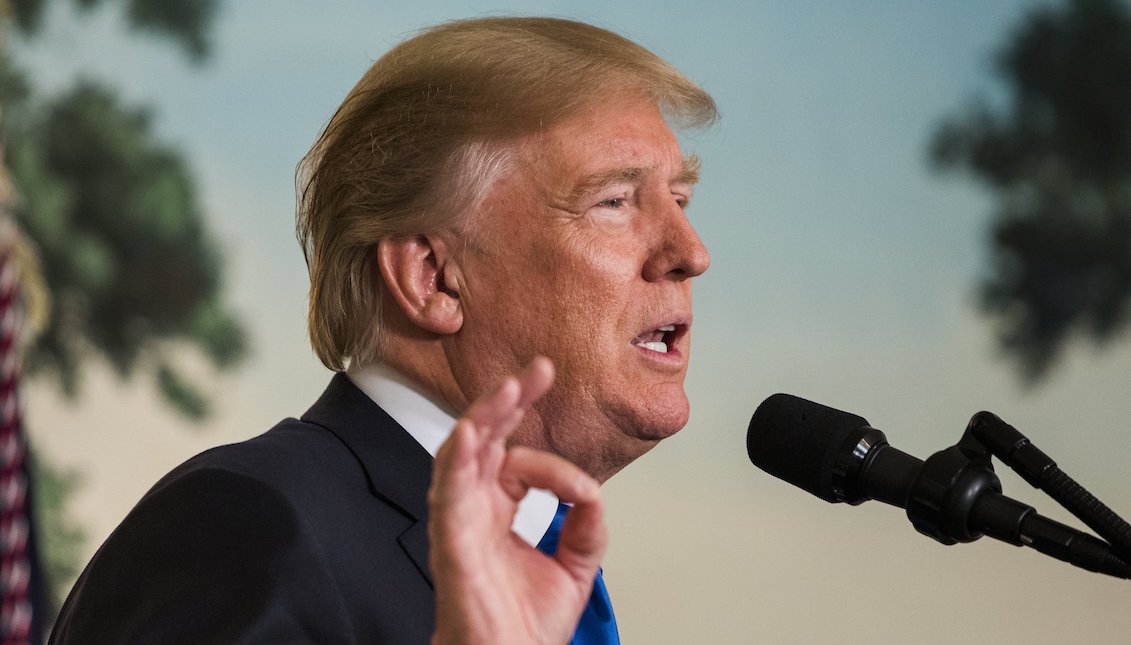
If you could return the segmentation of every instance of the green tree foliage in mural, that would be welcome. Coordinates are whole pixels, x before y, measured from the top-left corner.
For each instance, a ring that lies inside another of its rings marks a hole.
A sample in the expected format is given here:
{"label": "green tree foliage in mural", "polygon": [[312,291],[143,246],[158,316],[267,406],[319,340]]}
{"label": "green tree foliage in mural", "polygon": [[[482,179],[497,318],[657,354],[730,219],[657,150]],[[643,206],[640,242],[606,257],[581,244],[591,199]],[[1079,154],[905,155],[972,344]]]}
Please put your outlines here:
{"label": "green tree foliage in mural", "polygon": [[[151,379],[163,397],[179,413],[196,421],[207,417],[209,400],[195,380],[178,369],[187,352],[196,353],[218,370],[234,368],[246,355],[247,341],[243,326],[222,300],[223,266],[214,242],[207,230],[189,166],[174,148],[157,139],[148,110],[124,104],[110,85],[84,80],[65,91],[44,97],[7,55],[0,59],[0,100],[7,171],[17,194],[15,209],[18,222],[37,249],[51,304],[47,326],[27,356],[27,371],[40,380],[56,382],[69,397],[81,393],[83,366],[96,358],[125,378],[139,373]],[[76,556],[82,532],[61,512],[66,498],[79,481],[74,473],[56,472],[41,456],[35,460],[41,546],[58,595],[78,571]],[[122,15],[133,30],[154,34],[177,44],[193,62],[203,61],[208,52],[208,32],[218,6],[214,0],[121,0]],[[6,48],[14,38],[34,39],[49,13],[47,0],[10,0],[7,4],[9,24],[3,25]],[[99,0],[72,0],[79,9],[89,10],[103,3]],[[28,411],[29,422],[35,424],[34,411]]]}
{"label": "green tree foliage in mural", "polygon": [[[205,57],[209,52],[208,32],[218,8],[218,0],[122,0],[125,6],[125,16],[131,28],[143,32],[150,32],[167,37],[180,44],[188,55],[198,61]],[[39,31],[50,0],[8,0],[12,20],[21,33],[32,37]],[[74,4],[85,11],[104,4],[104,0],[73,0]]]}
{"label": "green tree foliage in mural", "polygon": [[1060,5],[1042,6],[1031,13],[1011,36],[996,60],[1008,92],[1005,101],[984,101],[945,121],[935,134],[931,154],[938,168],[965,170],[984,182],[997,197],[991,236],[994,264],[981,286],[981,306],[998,324],[1000,346],[1016,361],[1022,378],[1031,385],[1046,376],[1070,338],[1083,337],[1101,345],[1115,339],[1128,323],[1131,294],[1131,7],[1122,0],[1071,0]]}
{"label": "green tree foliage in mural", "polygon": [[[4,75],[4,115],[9,169],[20,196],[18,218],[39,251],[52,301],[50,324],[29,358],[30,371],[55,377],[69,396],[79,392],[82,363],[87,356],[100,355],[124,378],[141,369],[151,375],[166,400],[187,417],[202,418],[208,413],[207,398],[176,368],[175,351],[186,346],[198,348],[220,370],[236,365],[245,354],[246,339],[242,326],[221,300],[222,262],[205,228],[189,167],[174,149],[156,139],[147,110],[123,105],[112,88],[85,80],[58,96],[41,98],[9,64]],[[125,13],[132,27],[164,34],[180,44],[195,61],[207,54],[206,30],[215,11],[215,3],[203,0],[170,3],[157,0],[130,0]],[[28,37],[34,37],[45,10],[45,0],[23,0],[13,3],[13,20]],[[95,0],[75,0],[84,9],[100,3]]]}

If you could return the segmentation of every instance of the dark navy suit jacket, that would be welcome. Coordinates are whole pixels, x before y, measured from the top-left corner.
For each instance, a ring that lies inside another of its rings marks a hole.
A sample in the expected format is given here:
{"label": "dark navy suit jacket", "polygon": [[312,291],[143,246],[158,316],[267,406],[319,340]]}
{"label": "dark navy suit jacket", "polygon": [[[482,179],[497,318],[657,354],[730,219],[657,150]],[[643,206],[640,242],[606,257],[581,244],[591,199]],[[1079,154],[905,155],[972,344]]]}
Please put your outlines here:
{"label": "dark navy suit jacket", "polygon": [[63,607],[50,643],[428,643],[434,627],[434,598],[428,562],[426,496],[432,469],[432,457],[403,429],[340,373],[301,420],[287,419],[259,437],[204,452],[173,470],[150,490],[102,546],[79,579]]}

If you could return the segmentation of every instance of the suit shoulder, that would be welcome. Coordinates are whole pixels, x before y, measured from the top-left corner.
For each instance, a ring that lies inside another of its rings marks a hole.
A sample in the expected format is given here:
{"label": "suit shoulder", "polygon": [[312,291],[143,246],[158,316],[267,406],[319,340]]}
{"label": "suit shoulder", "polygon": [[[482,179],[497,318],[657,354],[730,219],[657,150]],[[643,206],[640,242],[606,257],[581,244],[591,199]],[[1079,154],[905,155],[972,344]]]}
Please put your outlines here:
{"label": "suit shoulder", "polygon": [[[288,418],[258,437],[205,451],[180,465],[154,485],[107,540],[78,580],[60,616],[53,642],[287,642],[304,633],[310,642],[398,642],[427,640],[434,610],[427,570],[426,526],[372,483],[368,473],[400,472],[397,467],[414,460],[384,443],[351,436],[349,445],[335,432],[314,423]],[[424,485],[413,494],[424,497],[429,463],[424,460]],[[411,629],[413,639],[401,638]]]}
{"label": "suit shoulder", "polygon": [[328,484],[327,475],[348,476],[355,459],[351,451],[332,433],[319,426],[294,419],[286,419],[265,433],[241,442],[214,447],[191,458],[171,471],[155,484],[145,497],[150,497],[192,475],[203,476],[207,473],[225,473],[242,476],[245,482],[255,481],[284,492],[294,489]]}
{"label": "suit shoulder", "polygon": [[[245,474],[217,468],[200,468],[187,471],[145,497],[103,546],[76,585],[61,614],[53,639],[58,642],[226,642],[267,630],[324,629],[328,640],[337,640],[330,632],[350,629],[344,603],[319,551],[305,534],[304,524],[291,501],[275,488]],[[287,615],[277,615],[277,607],[288,607]],[[285,580],[278,577],[279,571],[291,572]],[[298,600],[311,590],[310,598]]]}

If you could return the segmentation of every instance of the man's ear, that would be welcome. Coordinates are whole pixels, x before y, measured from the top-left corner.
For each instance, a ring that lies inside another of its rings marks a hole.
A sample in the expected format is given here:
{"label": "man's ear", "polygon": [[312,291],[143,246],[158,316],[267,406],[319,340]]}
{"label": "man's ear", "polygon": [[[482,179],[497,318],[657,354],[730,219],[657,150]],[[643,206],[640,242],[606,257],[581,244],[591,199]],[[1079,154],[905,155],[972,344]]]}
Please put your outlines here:
{"label": "man's ear", "polygon": [[459,271],[447,245],[438,238],[419,235],[405,238],[380,240],[376,249],[378,264],[384,281],[393,299],[407,318],[418,327],[437,334],[451,334],[459,330],[464,319],[460,299]]}

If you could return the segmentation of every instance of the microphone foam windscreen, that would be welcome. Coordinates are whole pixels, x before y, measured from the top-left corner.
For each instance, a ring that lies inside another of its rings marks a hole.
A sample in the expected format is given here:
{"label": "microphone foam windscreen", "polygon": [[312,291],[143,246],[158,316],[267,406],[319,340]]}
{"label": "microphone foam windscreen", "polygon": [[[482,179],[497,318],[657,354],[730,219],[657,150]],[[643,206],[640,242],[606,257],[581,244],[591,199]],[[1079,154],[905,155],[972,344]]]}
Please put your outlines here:
{"label": "microphone foam windscreen", "polygon": [[786,394],[775,394],[764,401],[753,414],[747,433],[747,451],[752,463],[766,472],[830,502],[842,501],[834,491],[834,463],[850,436],[869,425],[865,418]]}

